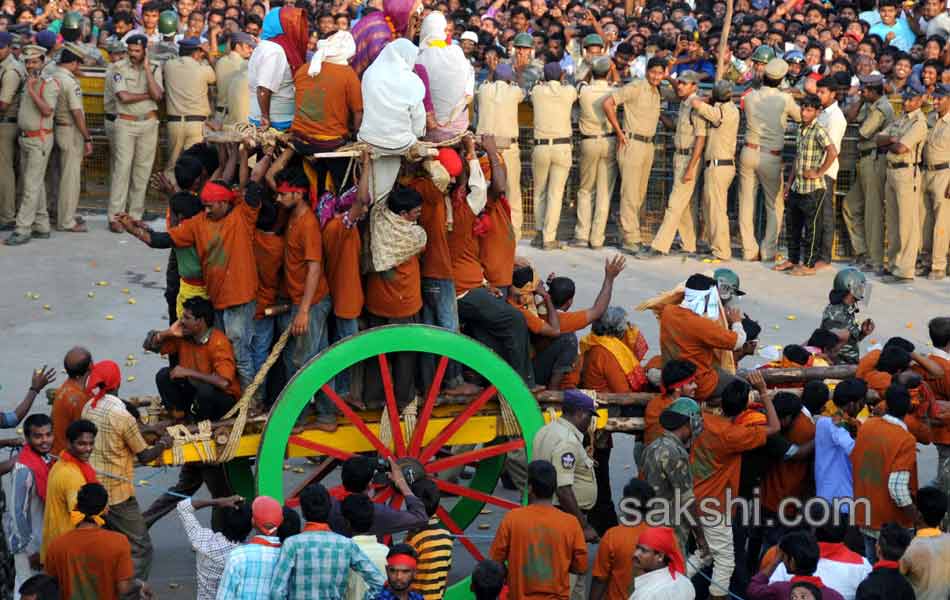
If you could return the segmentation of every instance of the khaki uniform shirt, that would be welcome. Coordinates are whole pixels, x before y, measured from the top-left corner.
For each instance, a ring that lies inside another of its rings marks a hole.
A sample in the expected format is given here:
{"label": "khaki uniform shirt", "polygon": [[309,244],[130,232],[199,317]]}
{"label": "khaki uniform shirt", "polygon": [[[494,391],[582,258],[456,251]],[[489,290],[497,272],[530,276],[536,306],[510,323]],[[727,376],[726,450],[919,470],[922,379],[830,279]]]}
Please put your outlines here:
{"label": "khaki uniform shirt", "polygon": [[227,90],[228,111],[223,120],[223,125],[235,125],[239,123],[246,123],[249,117],[250,105],[250,95],[248,92],[247,63],[238,71],[232,77]]}
{"label": "khaki uniform shirt", "polygon": [[694,110],[696,114],[706,120],[708,125],[704,157],[705,161],[716,160],[735,160],[737,139],[740,117],[736,104],[729,101],[711,105],[704,103]]}
{"label": "khaki uniform shirt", "polygon": [[216,77],[216,108],[227,109],[229,105],[228,102],[227,91],[230,83],[233,77],[248,61],[243,58],[235,51],[231,51],[225,56],[219,59],[216,63],[214,69]]}
{"label": "khaki uniform shirt", "polygon": [[885,130],[895,118],[893,107],[886,96],[883,96],[870,106],[865,104],[861,107],[858,117],[860,124],[858,131],[859,139],[857,146],[859,150],[864,150],[876,148],[876,136]]}
{"label": "khaki uniform shirt", "polygon": [[635,134],[652,138],[655,135],[660,114],[661,106],[661,98],[659,90],[650,85],[647,80],[640,80],[626,85],[618,90],[613,91],[611,95],[618,106],[624,105],[624,121],[623,126],[625,134]]}
{"label": "khaki uniform shirt", "polygon": [[6,112],[0,113],[0,119],[15,118],[17,117],[20,101],[20,93],[26,78],[26,71],[23,65],[11,54],[2,62],[0,62],[0,102],[4,102],[10,104]]}
{"label": "khaki uniform shirt", "polygon": [[[950,111],[945,115],[937,119],[933,127],[929,132],[926,139],[926,143],[924,148],[923,161],[925,165],[935,165],[950,162]],[[935,110],[932,114],[937,114]]]}
{"label": "khaki uniform shirt", "polygon": [[534,138],[539,139],[547,139],[568,138],[572,137],[572,124],[571,117],[572,107],[577,97],[577,91],[572,87],[563,85],[558,81],[548,81],[537,85],[532,91],[531,95],[534,111]]}
{"label": "khaki uniform shirt", "polygon": [[[583,435],[574,425],[561,416],[539,430],[534,438],[532,457],[537,460],[547,460],[553,465],[557,473],[557,487],[572,486],[579,509],[587,510],[593,507],[597,498],[597,487],[593,460],[588,454],[582,443]],[[555,495],[555,505],[559,501]]]}
{"label": "khaki uniform shirt", "polygon": [[75,122],[71,111],[83,110],[83,95],[78,79],[69,71],[61,67],[58,67],[52,71],[52,76],[59,82],[61,91],[58,97],[54,113],[54,121],[56,126],[74,126]]}
{"label": "khaki uniform shirt", "polygon": [[898,143],[909,148],[910,152],[902,154],[888,153],[887,158],[888,167],[900,163],[909,163],[913,165],[920,162],[922,146],[928,134],[926,118],[919,109],[911,113],[903,115],[891,124],[886,131],[887,135],[898,138]]}
{"label": "khaki uniform shirt", "polygon": [[178,116],[208,116],[211,111],[210,107],[208,86],[217,82],[214,70],[207,64],[199,63],[190,56],[186,56],[168,60],[164,65],[164,79],[169,82],[165,90],[165,95],[167,102],[167,114]]}
{"label": "khaki uniform shirt", "polygon": [[605,115],[603,105],[605,98],[613,92],[614,87],[605,80],[599,79],[587,84],[583,84],[579,87],[578,100],[580,109],[579,128],[582,135],[594,136],[612,133],[612,128]]}
{"label": "khaki uniform shirt", "polygon": [[[24,80],[24,87],[18,112],[18,126],[21,131],[26,132],[41,130],[52,130],[53,124],[53,115],[44,118],[26,89],[26,84]],[[61,89],[58,81],[51,78],[41,76],[36,88],[38,93],[49,106],[55,108]]]}
{"label": "khaki uniform shirt", "polygon": [[103,110],[106,115],[117,115],[117,102],[115,89],[116,63],[110,63],[106,69],[104,76],[103,101]]}
{"label": "khaki uniform shirt", "polygon": [[744,104],[746,116],[746,143],[759,145],[767,151],[781,151],[785,145],[785,134],[789,117],[796,122],[801,122],[801,110],[790,94],[776,89],[764,86],[745,95]]}
{"label": "khaki uniform shirt", "polygon": [[517,141],[519,137],[518,106],[525,97],[525,93],[517,84],[500,81],[483,83],[478,89],[477,98],[478,120],[476,134],[491,134]]}
{"label": "khaki uniform shirt", "polygon": [[[114,73],[112,77],[115,93],[126,92],[137,94],[148,94],[148,79],[143,67],[135,65],[127,58],[116,63]],[[135,116],[142,116],[158,110],[158,104],[151,98],[130,103],[124,103],[117,97],[117,113]],[[150,63],[150,68],[158,86],[164,89],[163,72],[158,65]]]}
{"label": "khaki uniform shirt", "polygon": [[674,145],[677,150],[691,150],[696,137],[705,137],[707,133],[707,121],[694,112],[691,105],[691,100],[697,96],[694,94],[680,103],[674,136]]}

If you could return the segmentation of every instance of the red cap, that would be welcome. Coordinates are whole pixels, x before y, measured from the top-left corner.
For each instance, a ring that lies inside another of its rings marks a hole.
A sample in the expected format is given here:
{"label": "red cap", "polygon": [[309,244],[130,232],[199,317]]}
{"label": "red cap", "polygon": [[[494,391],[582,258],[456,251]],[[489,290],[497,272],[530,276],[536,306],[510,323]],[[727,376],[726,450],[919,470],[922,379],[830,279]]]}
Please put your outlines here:
{"label": "red cap", "polygon": [[266,535],[272,535],[282,523],[283,519],[283,509],[279,502],[272,498],[267,496],[259,496],[252,502],[252,518],[254,526]]}

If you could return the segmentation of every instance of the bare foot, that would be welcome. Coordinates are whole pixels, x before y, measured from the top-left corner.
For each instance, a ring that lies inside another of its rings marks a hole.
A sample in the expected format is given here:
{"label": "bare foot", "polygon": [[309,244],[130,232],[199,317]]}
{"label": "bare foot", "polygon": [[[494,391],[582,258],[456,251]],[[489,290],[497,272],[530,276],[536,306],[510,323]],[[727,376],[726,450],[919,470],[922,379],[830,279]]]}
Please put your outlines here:
{"label": "bare foot", "polygon": [[773,267],[773,270],[778,271],[788,271],[793,269],[797,267],[797,265],[787,260]]}
{"label": "bare foot", "polygon": [[362,400],[355,396],[351,394],[346,394],[343,398],[346,403],[350,406],[357,410],[362,411],[367,410],[367,406]]}
{"label": "bare foot", "polygon": [[816,269],[812,267],[802,266],[798,266],[791,271],[790,275],[795,276],[812,276],[816,274]]}
{"label": "bare foot", "polygon": [[465,382],[451,388],[442,389],[442,393],[447,396],[461,396],[477,394],[482,391],[481,387],[472,383]]}
{"label": "bare foot", "polygon": [[335,432],[338,428],[338,424],[336,422],[332,423],[317,422],[314,426],[315,429],[322,431],[331,433]]}

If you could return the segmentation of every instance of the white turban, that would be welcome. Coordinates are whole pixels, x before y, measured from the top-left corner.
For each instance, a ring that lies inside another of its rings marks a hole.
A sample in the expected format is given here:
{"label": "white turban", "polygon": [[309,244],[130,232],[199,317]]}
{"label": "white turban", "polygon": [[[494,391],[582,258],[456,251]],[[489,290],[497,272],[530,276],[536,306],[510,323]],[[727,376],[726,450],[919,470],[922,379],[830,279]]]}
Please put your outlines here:
{"label": "white turban", "polygon": [[340,65],[346,65],[351,57],[355,54],[356,48],[354,39],[348,31],[340,31],[318,42],[317,49],[312,58],[310,64],[308,71],[309,76],[316,77],[321,71],[323,62]]}

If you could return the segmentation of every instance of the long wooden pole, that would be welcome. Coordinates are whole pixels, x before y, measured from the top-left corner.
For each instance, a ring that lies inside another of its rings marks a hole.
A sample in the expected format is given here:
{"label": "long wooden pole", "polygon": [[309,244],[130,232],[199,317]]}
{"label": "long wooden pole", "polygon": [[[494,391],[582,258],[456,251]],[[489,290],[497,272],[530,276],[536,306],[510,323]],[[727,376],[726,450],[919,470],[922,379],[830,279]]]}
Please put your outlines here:
{"label": "long wooden pole", "polygon": [[728,46],[729,37],[732,23],[734,6],[734,0],[726,0],[726,11],[718,50],[716,76],[716,81],[722,79],[725,73],[725,57]]}

